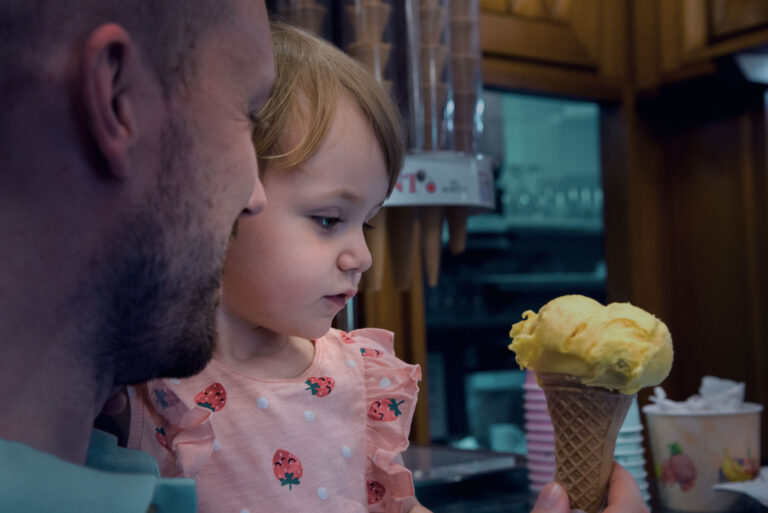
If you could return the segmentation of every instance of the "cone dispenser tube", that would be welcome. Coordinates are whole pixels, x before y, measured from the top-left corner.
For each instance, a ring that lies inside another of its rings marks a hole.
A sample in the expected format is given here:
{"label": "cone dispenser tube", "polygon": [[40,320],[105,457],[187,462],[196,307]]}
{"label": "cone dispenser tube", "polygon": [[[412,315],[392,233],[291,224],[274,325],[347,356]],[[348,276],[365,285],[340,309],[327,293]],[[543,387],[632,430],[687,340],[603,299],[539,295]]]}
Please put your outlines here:
{"label": "cone dispenser tube", "polygon": [[[452,70],[454,111],[453,138],[455,150],[471,153],[477,152],[477,141],[482,125],[481,121],[482,105],[479,101],[482,86],[481,71],[481,51],[479,37],[479,0],[451,0],[450,9],[450,56]],[[449,248],[452,254],[458,254],[464,251],[466,244],[467,209],[463,207],[447,207],[447,216],[449,223]]]}
{"label": "cone dispenser tube", "polygon": [[276,0],[276,11],[281,18],[288,23],[306,30],[325,39],[329,39],[331,27],[329,22],[330,0]]}

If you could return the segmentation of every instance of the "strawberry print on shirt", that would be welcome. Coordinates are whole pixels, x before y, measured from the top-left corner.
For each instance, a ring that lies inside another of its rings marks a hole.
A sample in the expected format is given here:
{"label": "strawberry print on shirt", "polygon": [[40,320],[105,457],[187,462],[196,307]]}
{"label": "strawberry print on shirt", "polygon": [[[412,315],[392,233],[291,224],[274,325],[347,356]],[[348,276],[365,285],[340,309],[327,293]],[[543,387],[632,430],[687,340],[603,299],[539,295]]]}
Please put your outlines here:
{"label": "strawberry print on shirt", "polygon": [[325,397],[331,393],[335,385],[335,380],[330,377],[310,377],[304,382],[308,387],[304,390],[309,390],[313,396],[320,397]]}
{"label": "strawberry print on shirt", "polygon": [[195,396],[194,401],[198,406],[204,407],[216,412],[224,408],[226,401],[226,392],[222,384],[217,382],[210,385]]}
{"label": "strawberry print on shirt", "polygon": [[394,399],[384,399],[371,402],[368,412],[368,417],[374,420],[387,422],[396,420],[402,413],[400,407],[405,401],[398,401]]}
{"label": "strawberry print on shirt", "polygon": [[288,485],[290,491],[293,485],[299,485],[303,472],[303,468],[301,463],[295,455],[288,451],[279,448],[274,454],[272,463],[274,475],[280,482],[282,487]]}

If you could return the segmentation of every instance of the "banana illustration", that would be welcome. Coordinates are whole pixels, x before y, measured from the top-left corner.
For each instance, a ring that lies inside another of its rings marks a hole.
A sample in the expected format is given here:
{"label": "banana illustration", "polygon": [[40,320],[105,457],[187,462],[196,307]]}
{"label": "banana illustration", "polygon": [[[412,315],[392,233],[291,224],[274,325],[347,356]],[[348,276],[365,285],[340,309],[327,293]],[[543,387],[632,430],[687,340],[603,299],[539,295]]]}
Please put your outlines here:
{"label": "banana illustration", "polygon": [[724,454],[722,462],[722,471],[725,478],[732,482],[739,481],[747,481],[753,479],[753,476],[744,469],[744,467],[731,457],[728,450],[724,448]]}

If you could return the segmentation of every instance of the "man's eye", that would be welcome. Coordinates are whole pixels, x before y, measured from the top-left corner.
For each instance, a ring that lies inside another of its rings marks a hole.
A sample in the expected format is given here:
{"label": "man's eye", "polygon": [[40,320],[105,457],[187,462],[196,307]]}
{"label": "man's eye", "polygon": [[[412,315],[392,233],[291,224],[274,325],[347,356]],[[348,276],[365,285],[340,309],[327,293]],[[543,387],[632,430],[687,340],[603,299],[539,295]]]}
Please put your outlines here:
{"label": "man's eye", "polygon": [[317,216],[313,216],[313,218],[322,228],[326,229],[330,229],[340,222],[340,219],[335,217]]}

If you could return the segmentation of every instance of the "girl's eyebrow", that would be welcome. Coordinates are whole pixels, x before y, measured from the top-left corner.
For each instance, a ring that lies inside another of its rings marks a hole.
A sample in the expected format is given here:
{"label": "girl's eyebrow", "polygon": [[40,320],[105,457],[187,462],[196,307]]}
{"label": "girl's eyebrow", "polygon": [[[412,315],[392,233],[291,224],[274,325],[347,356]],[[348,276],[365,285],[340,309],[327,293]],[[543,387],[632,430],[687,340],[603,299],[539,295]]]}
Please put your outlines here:
{"label": "girl's eyebrow", "polygon": [[338,198],[355,203],[359,203],[363,201],[363,198],[359,194],[352,190],[347,188],[342,187],[325,192],[321,195],[324,197],[334,198]]}

